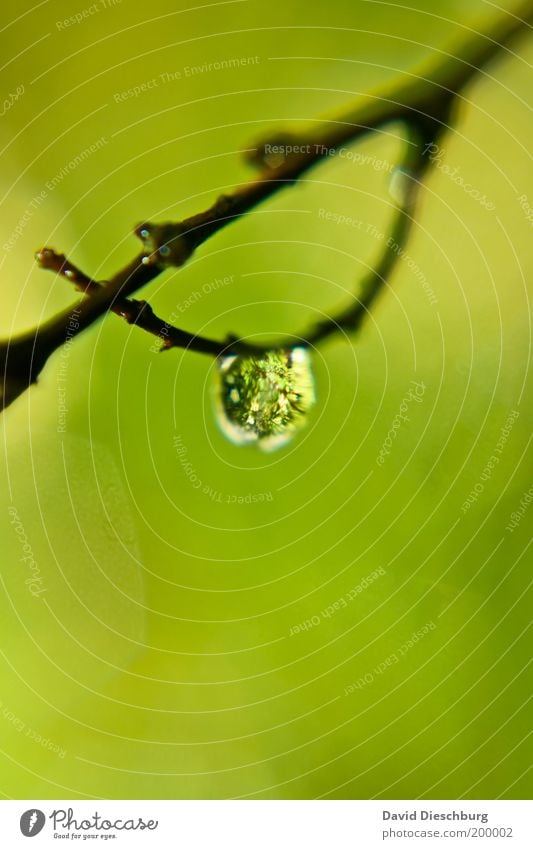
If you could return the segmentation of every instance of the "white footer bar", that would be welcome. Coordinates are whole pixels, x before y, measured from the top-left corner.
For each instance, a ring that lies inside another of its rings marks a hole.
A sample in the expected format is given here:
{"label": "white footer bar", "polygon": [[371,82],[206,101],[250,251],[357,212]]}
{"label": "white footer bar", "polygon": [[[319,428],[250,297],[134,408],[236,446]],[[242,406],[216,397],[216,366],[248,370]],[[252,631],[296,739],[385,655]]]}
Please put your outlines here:
{"label": "white footer bar", "polygon": [[90,801],[0,801],[1,845],[10,848],[20,846],[44,847],[70,844],[108,846],[184,847],[191,849],[323,849],[329,847],[368,849],[375,847],[461,847],[465,846],[513,849],[533,848],[532,805],[525,801],[324,801],[174,801],[157,800]]}

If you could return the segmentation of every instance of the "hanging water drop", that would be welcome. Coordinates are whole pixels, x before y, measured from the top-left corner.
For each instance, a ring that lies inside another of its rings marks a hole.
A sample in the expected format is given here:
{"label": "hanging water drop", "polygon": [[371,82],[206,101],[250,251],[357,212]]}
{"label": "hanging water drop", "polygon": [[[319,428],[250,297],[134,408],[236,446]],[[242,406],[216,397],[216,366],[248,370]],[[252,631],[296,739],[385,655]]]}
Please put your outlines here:
{"label": "hanging water drop", "polygon": [[307,412],[315,402],[315,391],[310,356],[306,348],[299,346],[290,349],[277,349],[254,355],[228,355],[220,361],[216,391],[216,405],[218,422],[225,435],[236,444],[256,443],[262,450],[272,451],[286,444],[305,423]]}

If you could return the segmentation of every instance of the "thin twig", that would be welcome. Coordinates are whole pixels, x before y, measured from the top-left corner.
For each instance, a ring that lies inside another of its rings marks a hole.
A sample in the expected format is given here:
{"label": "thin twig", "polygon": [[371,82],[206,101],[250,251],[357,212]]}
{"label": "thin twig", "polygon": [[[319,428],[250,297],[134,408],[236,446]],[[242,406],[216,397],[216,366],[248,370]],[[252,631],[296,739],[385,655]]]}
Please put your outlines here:
{"label": "thin twig", "polygon": [[[174,224],[143,224],[135,230],[143,243],[143,252],[105,283],[91,289],[90,296],[35,328],[10,340],[0,341],[0,368],[3,380],[0,395],[0,408],[5,408],[36,380],[50,355],[74,335],[80,333],[126,298],[150,282],[169,266],[182,266],[198,246],[221,229],[285,187],[290,186],[330,153],[393,121],[416,122],[419,129],[426,125],[429,136],[434,136],[437,127],[444,131],[449,122],[452,106],[458,95],[485,64],[502,50],[512,37],[527,27],[533,18],[533,0],[525,0],[514,13],[499,16],[489,34],[477,34],[464,43],[456,55],[445,54],[446,58],[410,75],[390,91],[364,97],[343,113],[302,134],[283,134],[283,145],[293,147],[293,152],[278,161],[270,157],[267,141],[258,146],[253,160],[262,170],[256,179],[219,199],[206,211]],[[189,349],[217,355],[225,345],[185,333],[186,345]],[[403,242],[409,227],[407,217],[404,213],[397,223]],[[395,260],[389,256],[382,261],[381,278],[393,268]],[[73,331],[71,319],[72,311],[76,310],[77,327]],[[366,302],[367,308],[375,295],[375,291]],[[205,349],[206,341],[215,348]]]}
{"label": "thin twig", "polygon": [[[416,120],[411,120],[406,125],[407,133],[404,156],[395,173],[400,183],[397,205],[389,235],[383,246],[383,251],[377,265],[368,274],[361,284],[361,295],[337,315],[319,322],[305,338],[305,345],[315,346],[340,329],[352,332],[358,330],[362,322],[368,315],[372,305],[390,277],[401,256],[413,226],[416,203],[421,185],[430,162],[425,152],[429,137],[424,126],[421,131]],[[437,127],[433,139],[437,138],[440,131]]]}
{"label": "thin twig", "polygon": [[[148,302],[129,299],[118,295],[108,309],[125,319],[128,324],[133,324],[159,338],[162,351],[175,347],[188,348],[194,345],[195,350],[219,356],[236,342],[231,338],[222,343],[217,341],[199,337],[175,327],[157,316]],[[35,255],[41,268],[50,270],[67,279],[79,291],[92,297],[99,295],[104,285],[93,280],[74,265],[63,255],[45,247]]]}

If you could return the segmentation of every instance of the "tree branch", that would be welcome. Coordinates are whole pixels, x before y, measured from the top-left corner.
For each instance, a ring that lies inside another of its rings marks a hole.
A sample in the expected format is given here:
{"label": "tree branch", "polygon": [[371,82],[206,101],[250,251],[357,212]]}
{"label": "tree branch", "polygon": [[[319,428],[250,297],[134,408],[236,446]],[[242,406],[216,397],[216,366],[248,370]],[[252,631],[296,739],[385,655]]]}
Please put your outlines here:
{"label": "tree branch", "polygon": [[[219,356],[236,342],[231,338],[222,343],[217,341],[203,338],[177,328],[157,316],[148,302],[128,299],[121,295],[117,295],[109,307],[109,310],[125,319],[127,323],[132,324],[159,338],[162,351],[175,347],[192,349],[199,352]],[[94,281],[81,271],[64,256],[47,247],[37,252],[36,258],[41,268],[50,270],[63,277],[73,284],[76,289],[86,295],[93,297],[99,296],[105,285]]]}
{"label": "tree branch", "polygon": [[[73,307],[63,311],[37,327],[10,340],[0,340],[0,368],[3,377],[0,408],[5,408],[36,380],[50,355],[74,335],[80,333],[109,311],[116,312],[149,332],[159,335],[163,326],[170,327],[141,302],[125,300],[132,294],[150,282],[168,267],[183,265],[198,246],[224,227],[299,178],[332,152],[391,122],[401,121],[416,130],[422,140],[434,139],[447,128],[456,98],[482,67],[502,50],[516,34],[525,29],[533,19],[533,0],[525,0],[514,13],[499,16],[489,34],[477,34],[466,41],[455,55],[445,54],[446,59],[432,62],[396,85],[391,91],[365,96],[343,113],[301,134],[285,134],[259,145],[250,161],[262,170],[257,178],[228,195],[223,195],[207,210],[177,223],[143,224],[135,230],[143,245],[143,252],[105,283],[96,283],[50,249],[43,249],[37,257],[57,265],[58,257],[78,282],[85,281],[85,298]],[[319,341],[339,327],[357,327],[398,258],[389,251],[384,254],[378,266],[366,282],[364,297],[339,317],[317,326],[308,339],[309,344]],[[247,348],[236,340],[214,342],[172,327],[172,346],[184,347],[217,356],[230,345]],[[408,209],[401,206],[394,224],[395,240],[403,245],[409,232],[413,203]],[[413,185],[419,183],[427,166],[419,156]],[[272,153],[273,144],[283,145],[284,153]],[[71,316],[75,309],[77,328],[72,330]]]}

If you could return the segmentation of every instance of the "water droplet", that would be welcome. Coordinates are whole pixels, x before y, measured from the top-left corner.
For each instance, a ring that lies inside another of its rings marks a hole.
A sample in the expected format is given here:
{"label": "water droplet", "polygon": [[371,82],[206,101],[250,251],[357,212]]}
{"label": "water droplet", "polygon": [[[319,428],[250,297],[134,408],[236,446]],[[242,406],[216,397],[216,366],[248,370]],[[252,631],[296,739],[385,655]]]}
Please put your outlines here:
{"label": "water droplet", "polygon": [[256,443],[262,450],[271,451],[285,445],[306,422],[306,414],[315,402],[315,391],[310,356],[306,348],[299,346],[291,349],[278,349],[255,355],[228,355],[221,360],[217,377],[216,404],[218,422],[225,435],[236,444]]}
{"label": "water droplet", "polygon": [[389,181],[389,194],[399,206],[404,207],[408,206],[413,192],[414,184],[415,186],[412,172],[406,169],[397,166],[392,172]]}

